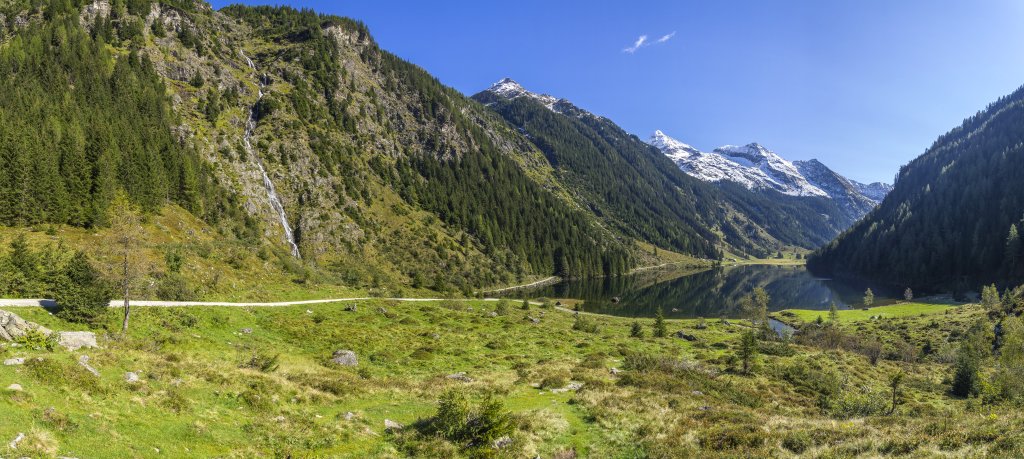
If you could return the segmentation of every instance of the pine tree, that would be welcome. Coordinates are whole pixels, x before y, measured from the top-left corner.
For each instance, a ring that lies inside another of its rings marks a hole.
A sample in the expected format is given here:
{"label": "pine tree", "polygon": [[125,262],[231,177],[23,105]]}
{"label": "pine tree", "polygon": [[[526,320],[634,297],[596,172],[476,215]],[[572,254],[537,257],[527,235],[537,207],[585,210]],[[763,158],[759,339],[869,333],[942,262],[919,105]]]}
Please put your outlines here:
{"label": "pine tree", "polygon": [[835,302],[832,302],[830,306],[829,313],[829,321],[834,324],[838,324],[839,313]]}
{"label": "pine tree", "polygon": [[871,288],[868,288],[865,292],[863,300],[863,303],[865,307],[871,307],[874,302],[874,294]]}
{"label": "pine tree", "polygon": [[984,308],[991,313],[999,313],[1002,308],[999,291],[994,284],[986,286],[983,286],[981,296],[981,303]]}
{"label": "pine tree", "polygon": [[655,321],[653,325],[653,336],[657,338],[663,338],[667,336],[667,327],[662,309],[659,307],[656,312]]}
{"label": "pine tree", "polygon": [[55,282],[54,289],[54,298],[59,308],[56,315],[65,320],[82,323],[94,323],[101,319],[108,310],[112,295],[112,289],[109,284],[92,265],[87,256],[81,252],[77,252],[69,262]]}
{"label": "pine tree", "polygon": [[756,333],[754,330],[746,330],[741,336],[739,347],[737,350],[737,356],[742,363],[742,372],[749,375],[759,350],[758,347],[759,347]]}
{"label": "pine tree", "polygon": [[634,338],[644,338],[644,330],[642,326],[639,321],[634,321],[631,326],[630,336]]}
{"label": "pine tree", "polygon": [[914,296],[912,289],[908,287],[908,288],[905,289],[904,293],[904,297],[905,301],[909,302],[913,300]]}

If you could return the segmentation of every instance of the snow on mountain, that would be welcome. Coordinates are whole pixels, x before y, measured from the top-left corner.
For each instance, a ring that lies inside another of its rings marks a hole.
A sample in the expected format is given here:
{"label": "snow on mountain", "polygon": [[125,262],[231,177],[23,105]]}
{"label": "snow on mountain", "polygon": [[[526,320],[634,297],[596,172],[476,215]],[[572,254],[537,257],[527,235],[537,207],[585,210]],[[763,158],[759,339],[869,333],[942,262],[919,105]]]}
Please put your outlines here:
{"label": "snow on mountain", "polygon": [[659,130],[652,135],[649,143],[658,148],[671,159],[683,170],[693,176],[706,181],[728,180],[739,183],[750,189],[772,189],[788,195],[829,197],[828,193],[810,182],[800,174],[795,165],[760,145],[753,143],[743,146],[723,146],[709,153],[704,152],[670,137]]}
{"label": "snow on mountain", "polygon": [[815,196],[831,198],[854,218],[858,218],[876,206],[892,188],[884,183],[863,184],[848,179],[833,171],[817,160],[791,162],[762,146],[756,143],[740,146],[726,145],[708,153],[672,138],[659,130],[651,136],[649,143],[660,150],[685,172],[697,178],[712,182],[727,180],[738,183],[750,189],[768,189],[794,196]]}
{"label": "snow on mountain", "polygon": [[893,190],[893,186],[892,185],[880,182],[875,182],[868,184],[861,183],[856,181],[850,180],[850,181],[861,194],[878,203],[879,203],[884,199],[887,194]]}
{"label": "snow on mountain", "polygon": [[488,97],[511,100],[521,97],[527,97],[536,100],[553,112],[569,116],[589,116],[597,118],[602,118],[576,106],[566,99],[562,98],[557,98],[551,95],[534,93],[526,89],[518,83],[510,78],[503,78],[486,90],[480,93],[490,96],[482,99],[477,99],[488,105],[494,101],[488,102]]}
{"label": "snow on mountain", "polygon": [[560,100],[552,96],[544,94],[537,94],[529,91],[519,84],[510,78],[504,78],[486,90],[504,99],[513,99],[524,96],[532,98],[537,100],[550,110],[555,111],[554,105]]}

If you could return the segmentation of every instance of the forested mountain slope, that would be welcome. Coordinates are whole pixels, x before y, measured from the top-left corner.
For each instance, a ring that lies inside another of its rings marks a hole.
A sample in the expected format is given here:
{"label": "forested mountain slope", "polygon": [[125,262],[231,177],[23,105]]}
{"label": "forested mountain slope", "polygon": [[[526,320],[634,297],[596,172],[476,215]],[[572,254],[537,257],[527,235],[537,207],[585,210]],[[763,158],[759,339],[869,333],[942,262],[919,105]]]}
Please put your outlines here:
{"label": "forested mountain slope", "polygon": [[1015,285],[1024,281],[1024,262],[1019,235],[1024,214],[1024,118],[1024,89],[1019,89],[964,121],[962,125],[939,137],[925,153],[900,169],[893,190],[878,208],[811,258],[807,265],[817,272],[868,278],[901,286],[918,286],[938,289],[977,288],[981,283],[1002,282]]}
{"label": "forested mountain slope", "polygon": [[789,196],[769,190],[753,192],[730,182],[706,183],[683,172],[657,148],[628,133],[608,119],[583,110],[566,100],[530,92],[508,78],[472,97],[499,113],[512,125],[521,129],[551,163],[558,178],[589,208],[612,227],[631,237],[649,241],[663,248],[714,257],[720,256],[722,248],[766,257],[787,245],[813,248],[829,240],[852,223],[852,218],[841,212],[834,202],[826,197]]}
{"label": "forested mountain slope", "polygon": [[551,167],[537,149],[491,112],[441,84],[427,73],[379,48],[361,22],[286,8],[232,6],[217,12],[201,1],[23,1],[0,4],[0,75],[6,88],[0,96],[0,212],[6,225],[60,224],[101,228],[110,197],[120,191],[151,214],[167,203],[178,203],[227,236],[245,240],[254,252],[269,246],[286,264],[291,241],[305,265],[353,284],[398,282],[444,290],[509,282],[528,274],[597,275],[621,273],[634,264],[632,242],[605,228],[552,178]]}

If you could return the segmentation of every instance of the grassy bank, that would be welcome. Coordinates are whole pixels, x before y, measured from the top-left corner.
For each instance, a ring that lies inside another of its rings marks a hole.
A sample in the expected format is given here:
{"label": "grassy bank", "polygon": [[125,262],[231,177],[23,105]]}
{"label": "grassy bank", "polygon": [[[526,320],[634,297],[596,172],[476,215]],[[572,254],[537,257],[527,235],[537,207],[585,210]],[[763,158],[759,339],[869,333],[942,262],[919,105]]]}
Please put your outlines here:
{"label": "grassy bank", "polygon": [[[495,301],[404,303],[369,301],[348,312],[343,304],[272,308],[137,308],[128,338],[114,339],[99,327],[101,348],[71,352],[3,347],[2,358],[25,357],[25,366],[0,366],[0,388],[19,383],[24,391],[0,391],[0,439],[4,446],[21,432],[28,436],[16,450],[0,448],[0,455],[104,457],[249,457],[266,456],[371,457],[489,455],[509,457],[593,457],[782,456],[838,457],[892,455],[905,452],[926,455],[1020,454],[1024,439],[1013,427],[1023,420],[1015,410],[981,406],[947,396],[948,365],[932,357],[882,359],[875,365],[856,353],[810,345],[764,342],[751,374],[741,374],[735,355],[740,336],[749,328],[738,321],[668,320],[667,332],[683,331],[690,339],[652,337],[652,320],[643,321],[644,338],[630,337],[632,319],[588,315],[581,327],[570,313],[512,302],[504,315],[493,316]],[[491,393],[512,417],[511,445],[473,450],[433,434],[416,421],[434,416],[440,396],[450,389],[467,395],[472,404]],[[911,315],[869,330],[886,339],[949,339],[981,313],[975,306],[954,308],[935,329],[930,316]],[[895,414],[887,414],[886,380],[900,370],[907,376]],[[35,308],[18,308],[17,314],[55,329],[79,329]],[[328,361],[339,348],[355,351],[359,365],[345,368]],[[101,375],[94,378],[76,363],[83,354]],[[841,327],[849,332],[869,323],[848,318]],[[400,432],[385,431],[385,418],[406,425]],[[130,384],[123,379],[127,371],[137,372],[143,382]],[[447,377],[463,371],[471,381]],[[105,326],[116,330],[116,316]]]}

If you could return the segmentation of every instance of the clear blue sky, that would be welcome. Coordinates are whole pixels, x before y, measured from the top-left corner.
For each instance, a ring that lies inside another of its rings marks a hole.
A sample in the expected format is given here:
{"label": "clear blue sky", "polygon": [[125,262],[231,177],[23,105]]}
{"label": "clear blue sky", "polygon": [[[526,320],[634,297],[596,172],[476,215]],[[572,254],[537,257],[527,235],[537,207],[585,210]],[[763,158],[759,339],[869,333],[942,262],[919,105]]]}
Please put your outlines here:
{"label": "clear blue sky", "polygon": [[[363,20],[382,47],[428,70],[444,83],[470,95],[508,75],[531,90],[567,98],[583,108],[609,118],[645,140],[656,128],[706,151],[723,144],[744,144],[756,140],[789,159],[817,158],[839,172],[860,181],[890,181],[900,166],[923,152],[935,138],[996,99],[1024,84],[1024,2],[1014,0],[966,1],[925,0],[797,1],[500,1],[354,1],[294,0],[244,3],[285,4]],[[645,46],[626,52],[642,34],[648,36]],[[233,3],[216,0],[215,8]],[[655,41],[674,32],[663,44]]]}

